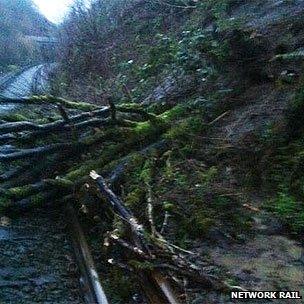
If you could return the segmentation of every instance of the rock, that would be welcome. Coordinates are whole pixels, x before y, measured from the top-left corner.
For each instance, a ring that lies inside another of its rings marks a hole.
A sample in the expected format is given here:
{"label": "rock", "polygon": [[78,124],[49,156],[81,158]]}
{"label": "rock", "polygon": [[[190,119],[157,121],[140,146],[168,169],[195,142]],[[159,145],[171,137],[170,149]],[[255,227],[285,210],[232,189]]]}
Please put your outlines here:
{"label": "rock", "polygon": [[172,76],[168,76],[148,97],[141,103],[144,105],[149,105],[153,103],[169,102],[175,99],[180,98],[184,96],[194,90],[197,85],[195,77],[186,75],[188,76],[179,76],[177,79]]}
{"label": "rock", "polygon": [[295,82],[298,78],[298,75],[292,71],[287,70],[283,70],[285,71],[282,71],[279,77],[279,81],[280,80],[285,83],[291,84]]}

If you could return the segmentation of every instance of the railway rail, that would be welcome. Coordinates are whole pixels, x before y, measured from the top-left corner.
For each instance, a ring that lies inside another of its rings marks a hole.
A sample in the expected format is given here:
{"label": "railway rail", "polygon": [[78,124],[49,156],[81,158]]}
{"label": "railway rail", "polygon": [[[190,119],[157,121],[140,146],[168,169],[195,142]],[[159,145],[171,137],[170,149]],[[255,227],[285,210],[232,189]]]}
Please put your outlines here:
{"label": "railway rail", "polygon": [[[78,220],[77,213],[70,203],[64,210],[60,208],[56,210],[50,207],[44,210],[30,211],[22,210],[22,217],[14,214],[0,214],[0,303],[32,304],[36,303],[79,304],[109,304],[104,292],[84,233]],[[27,97],[31,94],[42,94],[47,87],[46,76],[50,67],[45,65],[38,66],[24,69],[16,74],[9,74],[0,79],[0,95],[9,98]],[[7,113],[17,106],[9,103],[0,105],[0,112]]]}

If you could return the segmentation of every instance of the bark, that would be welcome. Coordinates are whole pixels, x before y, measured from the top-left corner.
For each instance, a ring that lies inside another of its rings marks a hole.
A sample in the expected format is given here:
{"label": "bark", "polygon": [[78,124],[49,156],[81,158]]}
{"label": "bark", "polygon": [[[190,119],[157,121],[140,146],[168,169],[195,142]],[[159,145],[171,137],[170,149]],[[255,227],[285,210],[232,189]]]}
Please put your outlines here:
{"label": "bark", "polygon": [[[133,154],[132,154],[123,158],[118,165],[114,168],[110,174],[108,179],[111,186],[111,187],[115,189],[120,182],[124,176],[125,172],[130,164],[131,160],[132,160]],[[165,140],[161,140],[151,145],[136,153],[144,157],[150,154],[153,151],[157,149],[158,153],[162,153],[168,149],[168,142]]]}
{"label": "bark", "polygon": [[[55,131],[64,131],[69,130],[69,126],[65,120],[59,120],[54,122],[40,125],[35,123],[26,121],[5,123],[0,125],[0,134],[4,134],[16,132],[33,131],[38,131],[43,133]],[[91,124],[90,123],[94,117],[105,118],[109,115],[109,108],[104,108],[99,110],[70,117],[69,120],[69,124],[73,123],[77,126],[77,125],[81,128]],[[1,135],[0,140],[6,140],[11,138],[14,139],[11,135]]]}
{"label": "bark", "polygon": [[50,104],[57,105],[59,104],[65,107],[65,108],[82,110],[83,111],[91,111],[99,108],[101,107],[96,106],[96,105],[84,102],[80,102],[67,100],[62,98],[57,98],[53,96],[36,96],[28,98],[8,98],[1,96],[0,99],[0,103],[6,103],[27,104]]}
{"label": "bark", "polygon": [[[148,246],[144,243],[143,236],[144,232],[142,226],[138,224],[136,219],[131,212],[131,211],[126,208],[121,199],[116,196],[107,185],[104,179],[93,171],[92,171],[90,176],[96,181],[99,189],[101,193],[106,199],[114,211],[116,213],[128,223],[131,229],[131,238],[135,246],[147,254],[149,254]],[[151,304],[159,303],[160,304],[170,303],[171,304],[178,304],[179,302],[175,293],[166,278],[160,273],[156,271],[142,271],[138,273],[138,275],[141,281],[143,290],[144,290]]]}
{"label": "bark", "polygon": [[16,160],[29,158],[36,157],[44,155],[47,155],[61,151],[70,151],[74,146],[74,144],[68,143],[60,143],[56,144],[53,144],[41,147],[34,148],[30,149],[24,149],[17,152],[12,153],[8,154],[0,154],[0,162],[4,163],[9,162],[16,161]]}

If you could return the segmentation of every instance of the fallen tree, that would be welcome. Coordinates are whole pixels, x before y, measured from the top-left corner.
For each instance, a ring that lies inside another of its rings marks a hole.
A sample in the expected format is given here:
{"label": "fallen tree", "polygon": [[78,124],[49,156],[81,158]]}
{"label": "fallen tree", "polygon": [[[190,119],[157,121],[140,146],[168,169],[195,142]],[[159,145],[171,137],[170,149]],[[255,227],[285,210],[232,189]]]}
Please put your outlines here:
{"label": "fallen tree", "polygon": [[[62,118],[50,123],[40,123],[36,121],[11,121],[0,124],[0,142],[10,142],[13,148],[6,153],[0,154],[0,162],[4,165],[0,180],[4,183],[0,190],[0,207],[1,211],[35,208],[49,204],[66,204],[65,197],[72,197],[80,206],[84,205],[79,194],[81,188],[90,184],[88,177],[93,169],[105,173],[112,188],[118,190],[135,158],[150,159],[156,152],[161,155],[170,149],[172,143],[165,135],[179,119],[189,113],[187,106],[176,106],[158,115],[149,112],[140,106],[132,104],[115,106],[112,102],[108,107],[91,108],[64,101],[57,105]],[[127,238],[123,238],[114,231],[107,234],[108,243],[120,246],[125,257],[122,261],[110,260],[114,264],[126,269],[137,276],[150,303],[181,303],[177,292],[184,277],[207,289],[211,289],[223,292],[233,288],[220,279],[205,274],[203,270],[191,262],[188,256],[194,254],[167,241],[161,234],[168,224],[168,213],[166,213],[162,229],[158,232],[155,226],[152,201],[153,191],[148,183],[142,186],[147,189],[147,207],[151,233],[143,227],[119,197],[111,191],[106,181],[96,173],[91,173],[97,184],[102,196],[106,198],[109,207],[130,233]],[[82,110],[76,115],[70,115],[65,105]],[[45,98],[33,98],[32,102],[42,105],[49,101]],[[128,262],[130,257],[141,265],[150,265],[142,268]],[[40,166],[34,166],[34,162],[39,160]],[[176,278],[174,283],[170,278]]]}
{"label": "fallen tree", "polygon": [[[117,214],[124,224],[128,226],[131,232],[129,236],[129,240],[122,240],[115,232],[108,234],[113,243],[117,243],[135,254],[141,263],[146,259],[150,264],[150,270],[140,273],[140,278],[142,275],[146,276],[144,282],[148,281],[152,282],[152,286],[156,284],[161,292],[157,303],[162,303],[165,298],[165,303],[180,303],[167,278],[172,277],[170,271],[171,271],[195,281],[200,284],[205,288],[224,291],[225,292],[233,290],[244,290],[238,286],[232,286],[227,283],[222,281],[217,278],[201,273],[199,268],[192,263],[188,262],[183,253],[193,254],[175,246],[166,241],[162,235],[154,230],[154,236],[147,237],[149,234],[139,222],[118,196],[114,194],[107,184],[103,177],[92,171],[90,174],[91,178],[96,181],[99,190],[108,203],[110,208]],[[161,269],[170,273],[164,274],[158,271]],[[151,210],[151,220],[150,222],[153,226],[153,216]],[[162,252],[162,259],[157,252]],[[158,293],[154,292],[154,295]]]}

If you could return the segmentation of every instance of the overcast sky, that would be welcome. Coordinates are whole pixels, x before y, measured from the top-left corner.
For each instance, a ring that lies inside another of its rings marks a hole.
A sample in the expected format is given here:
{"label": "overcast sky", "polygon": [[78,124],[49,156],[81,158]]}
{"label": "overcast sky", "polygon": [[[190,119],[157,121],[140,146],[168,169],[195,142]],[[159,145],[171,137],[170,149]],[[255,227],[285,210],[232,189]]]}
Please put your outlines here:
{"label": "overcast sky", "polygon": [[63,19],[63,18],[68,11],[69,7],[74,1],[75,0],[33,0],[34,2],[43,14],[51,21],[55,23],[60,23]]}

